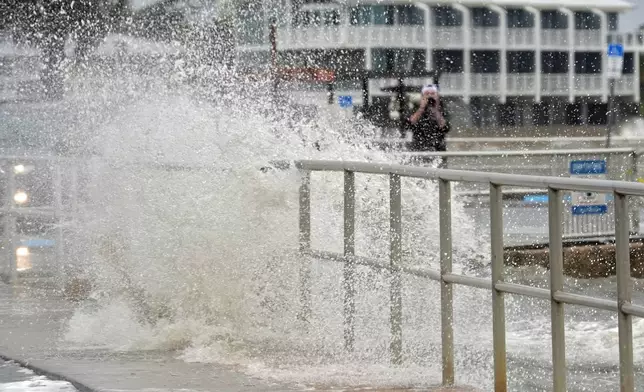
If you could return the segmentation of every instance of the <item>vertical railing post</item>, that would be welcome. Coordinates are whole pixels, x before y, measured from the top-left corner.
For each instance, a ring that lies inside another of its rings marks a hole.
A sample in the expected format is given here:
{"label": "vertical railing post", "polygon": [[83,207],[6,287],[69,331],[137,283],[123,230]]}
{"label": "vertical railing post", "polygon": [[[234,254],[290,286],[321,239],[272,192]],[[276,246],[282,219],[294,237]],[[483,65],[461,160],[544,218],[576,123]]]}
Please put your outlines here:
{"label": "vertical railing post", "polygon": [[[640,218],[640,208],[641,204],[638,196],[630,206],[630,228],[631,232],[635,234],[639,234]],[[630,155],[630,165],[629,178],[626,180],[633,182],[638,180],[638,167],[639,153],[634,150]]]}
{"label": "vertical railing post", "polygon": [[492,273],[492,296],[493,318],[493,345],[494,367],[495,392],[507,392],[507,386],[506,343],[505,330],[505,318],[504,293],[495,289],[496,283],[503,282],[504,270],[503,224],[502,186],[495,184],[490,184],[491,249]]}
{"label": "vertical railing post", "polygon": [[554,297],[555,293],[563,290],[563,282],[564,278],[563,271],[562,214],[562,207],[563,203],[561,190],[548,188],[549,237],[550,284],[551,294],[551,323],[552,345],[553,379],[553,392],[562,392],[566,390],[565,340],[565,333],[564,304],[555,300]]}
{"label": "vertical railing post", "polygon": [[300,293],[301,309],[298,318],[302,321],[309,322],[311,311],[311,289],[310,284],[311,268],[309,260],[311,247],[311,241],[310,194],[310,181],[311,175],[310,171],[301,170],[301,183],[299,191],[299,248],[302,259],[300,266]]}
{"label": "vertical railing post", "polygon": [[[454,384],[454,351],[453,328],[453,300],[452,285],[441,279],[441,316],[442,360],[442,377],[443,385],[450,386]],[[452,241],[451,218],[451,185],[449,181],[441,179],[439,181],[439,212],[440,244],[440,265],[441,277],[452,272]]]}
{"label": "vertical railing post", "polygon": [[345,349],[352,352],[354,345],[354,329],[355,307],[355,275],[356,271],[355,256],[355,173],[350,171],[344,171],[344,254],[345,258],[344,269],[344,335]]}
{"label": "vertical railing post", "polygon": [[632,316],[623,312],[622,306],[631,303],[632,285],[630,271],[630,246],[628,212],[628,200],[626,195],[614,192],[615,208],[616,252],[616,273],[617,277],[618,322],[619,349],[620,367],[620,392],[634,392],[633,348]]}
{"label": "vertical railing post", "polygon": [[66,262],[64,259],[64,227],[64,218],[62,200],[62,176],[61,161],[53,161],[54,173],[53,183],[54,193],[54,207],[56,223],[56,239],[55,243],[56,261],[60,275],[60,283],[65,283],[66,279],[66,270],[65,266]]}
{"label": "vertical railing post", "polygon": [[5,189],[5,193],[4,208],[5,212],[4,217],[4,236],[3,244],[7,253],[7,278],[9,283],[15,283],[17,279],[17,257],[16,253],[17,247],[17,235],[16,218],[14,204],[14,195],[16,191],[16,181],[13,163],[8,161],[5,167],[7,181]]}
{"label": "vertical railing post", "polygon": [[396,365],[402,364],[402,278],[401,273],[402,251],[402,234],[401,179],[399,175],[395,174],[390,174],[390,262],[391,270],[390,301],[390,324],[391,340],[390,344],[391,362]]}

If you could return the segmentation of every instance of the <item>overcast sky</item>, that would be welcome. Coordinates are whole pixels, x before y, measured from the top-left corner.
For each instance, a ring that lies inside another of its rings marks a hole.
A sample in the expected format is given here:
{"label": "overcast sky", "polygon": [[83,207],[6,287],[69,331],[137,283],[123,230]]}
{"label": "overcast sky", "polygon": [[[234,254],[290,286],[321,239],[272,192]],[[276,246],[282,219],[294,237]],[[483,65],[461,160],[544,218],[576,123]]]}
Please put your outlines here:
{"label": "overcast sky", "polygon": [[636,6],[632,11],[622,14],[620,18],[620,31],[625,32],[630,32],[638,28],[642,24],[644,24],[644,0],[628,0]]}

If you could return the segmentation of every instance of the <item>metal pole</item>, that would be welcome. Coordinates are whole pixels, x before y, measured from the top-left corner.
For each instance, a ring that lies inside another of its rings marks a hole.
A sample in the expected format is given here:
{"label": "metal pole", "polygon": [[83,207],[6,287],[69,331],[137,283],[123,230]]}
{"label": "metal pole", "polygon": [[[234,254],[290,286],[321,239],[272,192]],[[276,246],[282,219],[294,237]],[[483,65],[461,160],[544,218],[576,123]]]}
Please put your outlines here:
{"label": "metal pole", "polygon": [[[454,384],[454,352],[453,329],[453,295],[451,283],[446,282],[441,279],[441,311],[442,365],[442,377],[443,385],[450,386]],[[452,243],[451,220],[451,182],[439,179],[439,212],[441,277],[452,272]]]}
{"label": "metal pole", "polygon": [[345,258],[344,269],[344,333],[345,349],[352,352],[354,345],[354,329],[355,307],[355,275],[356,271],[355,256],[355,173],[350,171],[344,171],[344,254]]}
{"label": "metal pole", "polygon": [[402,276],[401,272],[402,250],[402,228],[401,223],[402,219],[401,204],[401,179],[399,175],[395,174],[390,174],[390,262],[391,270],[390,301],[390,324],[391,340],[390,344],[391,362],[396,365],[402,364]]}
{"label": "metal pole", "polygon": [[634,392],[633,348],[632,316],[622,311],[624,304],[631,304],[632,284],[630,272],[630,244],[629,235],[628,202],[627,196],[614,191],[615,209],[616,253],[616,264],[617,286],[618,293],[617,300],[619,305],[618,310],[618,324],[619,346],[620,368],[620,392]]}
{"label": "metal pole", "polygon": [[607,130],[606,143],[605,147],[609,149],[611,142],[611,136],[613,124],[614,116],[614,103],[615,85],[615,81],[614,77],[609,79],[610,92],[608,105],[607,122]]}
{"label": "metal pole", "polygon": [[277,28],[275,20],[271,20],[271,23],[269,29],[269,40],[271,48],[270,51],[271,70],[270,72],[272,80],[273,96],[274,104],[277,105],[277,101],[279,85],[279,79],[280,77],[278,67],[278,60],[277,37]]}
{"label": "metal pole", "polygon": [[16,247],[17,249],[16,217],[14,213],[14,202],[13,198],[16,191],[15,174],[13,164],[11,161],[6,166],[7,179],[5,199],[5,205],[7,212],[4,217],[4,244],[6,249],[8,264],[7,263],[8,271],[7,278],[10,284],[17,282],[17,262]]}
{"label": "metal pole", "polygon": [[553,369],[553,392],[564,392],[566,388],[565,343],[565,333],[564,304],[555,300],[555,293],[563,290],[563,255],[562,232],[562,191],[549,188],[548,192],[549,230],[550,283],[551,297],[551,322]]}
{"label": "metal pole", "polygon": [[405,126],[405,109],[406,111],[405,105],[406,101],[405,96],[405,88],[404,79],[401,77],[399,77],[398,82],[397,94],[396,98],[398,103],[399,109],[399,131],[401,139],[406,137]]}
{"label": "metal pole", "polygon": [[308,171],[301,171],[301,185],[299,191],[299,248],[302,259],[300,266],[300,291],[301,309],[298,318],[305,322],[309,322],[311,311],[311,295],[310,291],[311,269],[309,259],[309,255],[311,248],[310,205],[310,179],[311,173]]}
{"label": "metal pole", "polygon": [[363,108],[363,112],[365,116],[366,116],[369,111],[369,79],[368,74],[365,73],[362,78],[362,88]]}
{"label": "metal pole", "polygon": [[497,283],[503,282],[504,268],[503,225],[502,189],[500,185],[490,184],[490,207],[491,229],[491,250],[492,272],[492,295],[493,317],[493,345],[494,367],[495,392],[507,392],[507,387],[506,340],[505,335],[505,321],[504,294],[495,287]]}
{"label": "metal pole", "polygon": [[[641,208],[640,198],[631,198],[632,203],[631,204],[630,212],[631,220],[631,232],[636,235],[639,234],[640,218],[640,206]],[[637,151],[633,151],[630,156],[631,159],[630,164],[631,168],[630,173],[628,180],[629,181],[633,182],[638,180],[638,168],[639,154]]]}

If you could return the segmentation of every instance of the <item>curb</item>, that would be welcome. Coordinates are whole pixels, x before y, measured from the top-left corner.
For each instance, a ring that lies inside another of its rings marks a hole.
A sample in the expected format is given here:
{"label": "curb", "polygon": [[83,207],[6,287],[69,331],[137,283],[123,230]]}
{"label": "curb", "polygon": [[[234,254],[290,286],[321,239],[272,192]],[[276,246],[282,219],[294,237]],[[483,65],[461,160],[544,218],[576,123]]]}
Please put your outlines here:
{"label": "curb", "polygon": [[75,379],[50,370],[44,367],[32,364],[28,361],[13,357],[0,352],[0,359],[16,363],[22,367],[29,369],[39,376],[44,376],[55,381],[64,381],[71,384],[80,392],[98,392],[98,390],[90,387],[80,382]]}

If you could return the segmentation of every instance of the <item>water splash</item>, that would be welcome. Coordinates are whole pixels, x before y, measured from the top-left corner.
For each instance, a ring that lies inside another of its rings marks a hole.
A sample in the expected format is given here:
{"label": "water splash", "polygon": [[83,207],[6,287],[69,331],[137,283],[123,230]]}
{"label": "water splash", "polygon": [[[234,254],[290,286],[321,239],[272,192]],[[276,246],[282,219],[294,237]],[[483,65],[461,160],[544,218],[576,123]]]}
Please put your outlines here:
{"label": "water splash", "polygon": [[[410,279],[405,296],[411,310],[406,315],[408,365],[403,373],[388,366],[388,276],[360,268],[359,275],[356,352],[348,355],[342,348],[342,308],[341,266],[313,260],[314,311],[308,327],[299,323],[299,268],[304,259],[296,252],[299,173],[293,169],[260,171],[274,160],[320,159],[398,162],[393,158],[360,142],[373,136],[374,130],[336,107],[321,107],[311,120],[304,117],[300,108],[287,105],[275,110],[267,83],[250,82],[229,70],[210,70],[211,85],[196,84],[184,75],[195,74],[187,62],[167,60],[151,69],[146,63],[125,59],[68,73],[66,97],[56,105],[74,113],[78,125],[68,128],[62,140],[75,153],[101,156],[93,165],[94,175],[86,186],[92,209],[87,209],[69,253],[83,255],[77,270],[93,282],[92,306],[80,308],[68,324],[67,344],[123,350],[178,349],[183,359],[243,364],[253,374],[306,383],[425,385],[436,382],[439,306],[437,301],[417,302],[416,298],[437,298],[433,284]],[[436,267],[438,262],[438,202],[436,185],[427,181],[405,180],[403,190],[405,263]],[[383,259],[388,258],[388,185],[386,176],[356,175],[357,250],[360,255]],[[314,248],[341,251],[342,173],[314,173],[312,183],[312,220]],[[487,255],[485,241],[471,241],[478,236],[457,202],[453,208],[457,270],[478,255]],[[302,366],[312,370],[302,374]]]}

